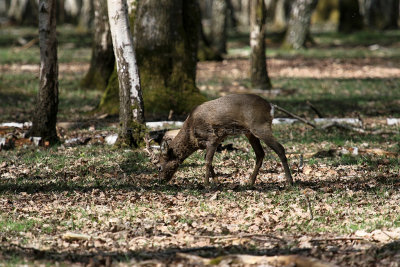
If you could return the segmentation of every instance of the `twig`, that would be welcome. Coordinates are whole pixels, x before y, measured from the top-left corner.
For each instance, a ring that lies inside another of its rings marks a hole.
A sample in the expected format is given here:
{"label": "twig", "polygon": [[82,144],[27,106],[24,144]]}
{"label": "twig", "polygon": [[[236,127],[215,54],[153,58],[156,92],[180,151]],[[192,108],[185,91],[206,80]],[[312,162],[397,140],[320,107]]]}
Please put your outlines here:
{"label": "twig", "polygon": [[309,101],[307,101],[306,104],[316,113],[319,118],[323,118],[324,117],[316,107]]}
{"label": "twig", "polygon": [[15,51],[20,51],[26,49],[28,49],[37,43],[40,40],[37,38],[35,38],[31,40],[21,47],[19,47],[15,48]]}
{"label": "twig", "polygon": [[282,242],[287,242],[283,239],[275,236],[264,234],[245,234],[241,235],[224,235],[214,236],[198,235],[193,237],[199,238],[218,239],[225,239],[225,240],[241,238],[256,238],[254,239],[265,237],[278,240]]}
{"label": "twig", "polygon": [[361,123],[361,128],[365,129],[363,128],[365,128],[364,123],[364,122],[363,118],[362,118],[360,113],[358,112],[356,112],[356,115],[359,120]]}
{"label": "twig", "polygon": [[310,220],[313,220],[314,216],[313,218],[313,212],[310,200],[307,194],[305,194],[305,196],[308,207],[310,214]]}
{"label": "twig", "polygon": [[318,238],[310,240],[311,242],[315,242],[332,241],[345,241],[350,240],[348,241],[357,240],[365,240],[364,238],[358,237],[336,237],[334,238]]}
{"label": "twig", "polygon": [[280,111],[285,113],[293,118],[297,119],[297,120],[301,121],[306,124],[314,128],[317,128],[317,126],[313,123],[308,120],[307,120],[296,115],[290,112],[285,109],[274,104],[273,103],[274,108],[275,108]]}

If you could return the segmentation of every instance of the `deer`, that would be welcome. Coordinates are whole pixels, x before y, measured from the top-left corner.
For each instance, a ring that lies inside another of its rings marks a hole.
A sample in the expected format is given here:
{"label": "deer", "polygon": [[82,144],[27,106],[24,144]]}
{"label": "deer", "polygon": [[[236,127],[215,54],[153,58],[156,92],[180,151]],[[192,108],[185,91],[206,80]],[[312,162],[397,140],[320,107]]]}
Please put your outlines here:
{"label": "deer", "polygon": [[193,153],[200,149],[206,149],[205,160],[206,171],[203,184],[207,187],[211,186],[208,178],[212,177],[214,184],[216,181],[216,177],[212,163],[214,154],[218,146],[226,137],[230,136],[245,135],[255,152],[256,158],[255,166],[248,183],[249,186],[253,187],[257,176],[265,155],[263,148],[260,142],[260,139],[277,154],[283,165],[286,180],[289,185],[293,185],[293,181],[284,148],[274,137],[272,133],[273,106],[266,100],[258,95],[250,94],[231,94],[204,103],[193,109],[184,122],[182,127],[173,139],[162,143],[162,148],[158,160],[154,160],[156,156],[152,152],[153,163],[157,165],[159,170],[159,178],[165,183],[170,181],[181,163]]}

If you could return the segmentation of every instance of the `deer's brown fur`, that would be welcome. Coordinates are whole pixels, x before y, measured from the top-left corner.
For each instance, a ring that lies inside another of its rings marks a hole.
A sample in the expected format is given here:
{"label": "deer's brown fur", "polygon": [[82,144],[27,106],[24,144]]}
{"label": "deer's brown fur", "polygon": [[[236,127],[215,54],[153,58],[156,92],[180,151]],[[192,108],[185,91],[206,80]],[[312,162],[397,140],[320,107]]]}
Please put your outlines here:
{"label": "deer's brown fur", "polygon": [[284,148],[273,136],[271,127],[272,123],[271,105],[265,100],[259,96],[250,94],[233,94],[210,101],[204,103],[195,108],[186,119],[181,129],[174,139],[169,143],[167,148],[161,153],[160,160],[160,178],[167,182],[171,179],[181,163],[194,152],[199,149],[206,149],[206,172],[204,181],[205,185],[209,185],[209,177],[215,176],[212,164],[212,160],[217,147],[227,136],[245,134],[254,150],[256,155],[256,162],[254,170],[250,178],[250,185],[253,185],[264,157],[264,151],[261,145],[260,140],[266,143],[271,149],[277,153],[283,165],[287,181],[290,185],[293,183]]}

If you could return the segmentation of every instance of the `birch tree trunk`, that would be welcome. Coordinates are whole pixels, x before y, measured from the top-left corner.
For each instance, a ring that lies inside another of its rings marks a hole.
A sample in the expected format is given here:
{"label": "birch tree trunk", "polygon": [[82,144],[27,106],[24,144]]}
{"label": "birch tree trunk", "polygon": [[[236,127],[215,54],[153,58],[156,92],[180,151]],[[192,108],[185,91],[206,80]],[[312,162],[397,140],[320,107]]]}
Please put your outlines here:
{"label": "birch tree trunk", "polygon": [[56,24],[56,0],[40,0],[39,5],[39,38],[41,65],[40,66],[40,81],[34,118],[31,130],[29,134],[30,136],[41,137],[43,141],[49,141],[51,145],[58,141],[56,129],[56,125],[58,108],[58,74],[57,51]]}
{"label": "birch tree trunk", "polygon": [[113,71],[115,59],[114,55],[108,16],[107,11],[107,0],[93,0],[94,12],[94,30],[92,49],[92,53],[90,67],[87,73],[81,82],[82,87],[90,89],[105,90],[109,78]]}
{"label": "birch tree trunk", "polygon": [[311,17],[312,13],[315,8],[317,4],[318,0],[294,0],[291,8],[290,17],[284,43],[283,46],[287,48],[293,49],[297,49],[304,48],[308,37],[309,37],[309,32]]}
{"label": "birch tree trunk", "polygon": [[145,127],[143,126],[144,118],[144,110],[139,73],[136,61],[136,57],[133,42],[132,34],[130,30],[128,11],[126,0],[107,0],[110,26],[114,52],[115,56],[119,83],[120,113],[120,131],[118,141],[119,145],[137,146],[141,143],[143,136]]}
{"label": "birch tree trunk", "polygon": [[268,75],[266,63],[265,46],[265,36],[266,14],[266,8],[264,0],[252,0],[251,4],[250,13],[251,30],[250,35],[251,57],[250,55],[251,71],[251,84],[253,89],[261,89],[263,90],[272,88]]}

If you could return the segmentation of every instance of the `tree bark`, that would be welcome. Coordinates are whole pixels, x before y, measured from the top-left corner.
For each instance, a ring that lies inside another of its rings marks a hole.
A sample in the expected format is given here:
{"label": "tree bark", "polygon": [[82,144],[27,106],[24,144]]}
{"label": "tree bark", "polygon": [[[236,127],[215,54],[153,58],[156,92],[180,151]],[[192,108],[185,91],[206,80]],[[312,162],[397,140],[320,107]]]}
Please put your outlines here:
{"label": "tree bark", "polygon": [[318,0],[294,0],[291,8],[290,17],[283,47],[291,49],[297,49],[304,48],[308,37],[309,37],[309,32],[311,17],[311,15],[317,4]]}
{"label": "tree bark", "polygon": [[[195,84],[199,30],[198,24],[200,19],[196,0],[140,0],[137,5],[134,23],[134,40],[138,66],[140,71],[146,115],[154,119],[166,119],[169,113],[172,109],[175,115],[185,115],[196,106],[204,101],[205,97],[200,94]],[[114,73],[110,80],[99,109],[107,112],[111,112],[112,105],[115,86]]]}
{"label": "tree bark", "polygon": [[113,72],[115,59],[114,55],[109,22],[107,11],[107,0],[93,0],[94,12],[94,30],[92,49],[92,53],[90,67],[87,73],[81,82],[81,87],[88,88],[88,89],[105,90],[110,76]]}
{"label": "tree bark", "polygon": [[143,126],[144,118],[144,111],[139,72],[136,61],[136,57],[133,42],[132,34],[130,30],[127,5],[126,0],[107,0],[110,27],[112,38],[114,54],[115,54],[119,85],[120,111],[120,131],[118,141],[118,145],[138,146],[142,140],[145,127]]}
{"label": "tree bark", "polygon": [[7,2],[4,0],[5,1],[1,1],[0,4],[0,16],[5,16],[7,13],[8,8],[7,7]]}
{"label": "tree bark", "polygon": [[58,9],[59,19],[58,17],[58,22],[59,24],[64,23],[71,23],[75,25],[78,23],[80,16],[80,8],[82,4],[82,0],[60,0],[59,5],[60,3],[60,8]]}
{"label": "tree bark", "polygon": [[93,9],[93,4],[92,0],[83,0],[82,3],[82,7],[80,12],[79,21],[79,27],[85,30],[87,30],[91,28],[92,26],[94,14]]}
{"label": "tree bark", "polygon": [[38,10],[37,2],[34,0],[12,0],[10,4],[10,6],[8,10],[8,18],[16,24],[19,25],[37,25],[38,21],[38,14],[37,10]]}
{"label": "tree bark", "polygon": [[213,0],[212,5],[211,28],[211,41],[212,45],[217,52],[221,54],[225,54],[227,52],[226,47],[227,37],[227,33],[228,11],[227,0]]}
{"label": "tree bark", "polygon": [[212,45],[210,41],[208,39],[204,30],[203,24],[202,22],[203,18],[208,18],[207,11],[208,8],[207,5],[209,1],[205,1],[201,2],[203,6],[204,7],[201,7],[198,1],[196,1],[199,14],[200,14],[200,19],[198,22],[199,31],[198,50],[197,56],[199,61],[209,61],[207,60],[216,61],[214,60],[219,61],[223,59],[222,54],[217,51]]}
{"label": "tree bark", "polygon": [[267,71],[265,49],[265,37],[266,15],[266,9],[265,5],[264,0],[252,0],[251,5],[250,15],[251,27],[250,38],[251,54],[250,58],[251,68],[251,84],[253,89],[263,89],[261,90],[270,89],[272,86]]}
{"label": "tree bark", "polygon": [[339,3],[339,9],[340,15],[339,24],[338,28],[340,32],[350,32],[360,30],[363,28],[363,19],[360,13],[359,1],[357,0],[340,0]]}
{"label": "tree bark", "polygon": [[364,16],[364,23],[368,28],[373,29],[377,29],[382,30],[396,28],[398,27],[399,9],[399,0],[361,0],[361,9]]}
{"label": "tree bark", "polygon": [[288,4],[288,0],[276,0],[275,10],[274,19],[274,27],[278,29],[283,30],[287,28],[289,14],[290,12],[290,7]]}
{"label": "tree bark", "polygon": [[40,66],[40,82],[35,113],[31,130],[29,134],[31,136],[41,137],[43,141],[48,141],[52,144],[58,141],[56,129],[56,125],[58,108],[58,74],[57,51],[56,24],[56,0],[40,0],[39,5],[39,38],[41,65]]}

